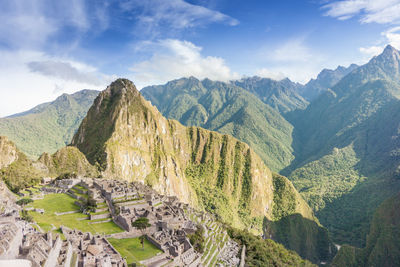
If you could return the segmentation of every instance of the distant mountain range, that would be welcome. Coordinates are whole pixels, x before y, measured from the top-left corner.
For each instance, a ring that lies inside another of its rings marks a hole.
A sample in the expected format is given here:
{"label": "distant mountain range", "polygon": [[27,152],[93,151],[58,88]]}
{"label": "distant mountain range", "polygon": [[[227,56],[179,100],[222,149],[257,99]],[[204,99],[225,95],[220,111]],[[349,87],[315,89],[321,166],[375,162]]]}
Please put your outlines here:
{"label": "distant mountain range", "polygon": [[44,152],[53,153],[62,147],[70,143],[73,135],[99,92],[94,90],[83,90],[76,93],[69,95],[65,93],[52,102],[42,104],[28,111],[10,116],[5,118],[0,118],[0,135],[6,136],[16,144],[18,148],[31,158],[36,159]]}
{"label": "distant mountain range", "polygon": [[325,69],[320,72],[316,79],[311,79],[306,85],[298,87],[298,93],[305,99],[309,101],[313,100],[326,91],[332,87],[338,82],[345,76],[360,66],[352,64],[348,67],[338,66],[335,70]]}

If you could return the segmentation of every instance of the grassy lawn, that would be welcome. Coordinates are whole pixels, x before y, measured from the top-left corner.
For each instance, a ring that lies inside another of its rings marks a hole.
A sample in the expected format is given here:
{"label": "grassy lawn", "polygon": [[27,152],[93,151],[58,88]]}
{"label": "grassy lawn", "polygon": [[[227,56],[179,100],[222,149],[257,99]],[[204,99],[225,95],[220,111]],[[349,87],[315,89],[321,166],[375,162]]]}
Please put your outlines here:
{"label": "grassy lawn", "polygon": [[[46,230],[51,229],[51,224],[58,228],[62,225],[73,229],[77,229],[86,232],[105,234],[110,234],[124,231],[113,222],[108,222],[96,224],[89,224],[88,216],[81,213],[76,213],[57,216],[53,212],[64,212],[78,210],[80,208],[73,203],[77,200],[65,194],[51,194],[45,195],[44,199],[36,200],[32,203],[33,207],[44,209],[46,213],[41,214],[31,211],[28,213],[33,216],[34,221],[38,223],[42,229]],[[78,220],[80,219],[86,219],[84,220]]]}
{"label": "grassy lawn", "polygon": [[139,238],[135,238],[119,239],[109,238],[108,240],[121,255],[121,256],[126,258],[128,265],[132,263],[138,263],[142,260],[148,259],[155,256],[159,253],[163,252],[157,248],[152,244],[149,241],[145,240],[144,247],[143,251],[141,246]]}

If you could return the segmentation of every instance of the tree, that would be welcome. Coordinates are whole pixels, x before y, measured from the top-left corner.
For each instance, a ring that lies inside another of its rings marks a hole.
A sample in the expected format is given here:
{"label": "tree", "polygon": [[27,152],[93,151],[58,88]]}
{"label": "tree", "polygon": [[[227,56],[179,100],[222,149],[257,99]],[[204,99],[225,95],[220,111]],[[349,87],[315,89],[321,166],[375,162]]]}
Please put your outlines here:
{"label": "tree", "polygon": [[144,250],[144,246],[145,234],[147,228],[151,226],[151,225],[149,222],[148,218],[143,217],[139,217],[141,218],[136,219],[132,224],[133,227],[141,231],[142,235],[140,238],[140,241],[142,246],[142,250]]}
{"label": "tree", "polygon": [[17,204],[23,207],[24,206],[28,204],[33,202],[33,200],[28,198],[25,198],[21,199],[17,201],[16,200],[16,204]]}

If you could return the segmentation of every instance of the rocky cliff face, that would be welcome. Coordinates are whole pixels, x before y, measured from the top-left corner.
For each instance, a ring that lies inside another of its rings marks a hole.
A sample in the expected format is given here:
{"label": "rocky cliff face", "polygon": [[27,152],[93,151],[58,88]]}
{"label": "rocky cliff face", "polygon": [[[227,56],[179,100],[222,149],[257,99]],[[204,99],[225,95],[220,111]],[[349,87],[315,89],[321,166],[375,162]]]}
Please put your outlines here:
{"label": "rocky cliff face", "polygon": [[18,159],[18,154],[16,146],[10,141],[6,137],[0,136],[0,169],[6,167]]}
{"label": "rocky cliff face", "polygon": [[[217,133],[196,127],[185,127],[178,122],[164,118],[157,109],[144,99],[129,80],[118,79],[98,96],[73,139],[72,144],[80,149],[87,157],[90,163],[97,165],[103,171],[103,176],[129,180],[143,181],[162,193],[177,196],[180,200],[197,207],[201,207],[220,216],[222,220],[232,223],[237,226],[252,225],[260,231],[263,217],[274,220],[289,213],[301,213],[304,217],[314,220],[312,212],[286,178],[282,179],[284,188],[288,188],[282,198],[275,198],[274,179],[271,172],[257,155],[247,145],[230,136]],[[277,201],[290,202],[290,206],[280,205]]]}

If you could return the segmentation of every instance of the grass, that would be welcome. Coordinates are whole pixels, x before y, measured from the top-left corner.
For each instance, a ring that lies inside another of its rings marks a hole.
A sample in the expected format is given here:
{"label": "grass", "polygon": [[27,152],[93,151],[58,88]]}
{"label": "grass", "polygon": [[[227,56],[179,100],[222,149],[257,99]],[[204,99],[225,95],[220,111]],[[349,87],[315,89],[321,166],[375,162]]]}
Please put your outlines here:
{"label": "grass", "polygon": [[51,194],[45,195],[44,199],[36,200],[32,203],[32,207],[44,209],[46,213],[41,214],[31,211],[28,213],[33,216],[34,221],[38,223],[42,229],[47,230],[52,229],[51,224],[58,228],[62,225],[73,229],[77,229],[86,232],[90,232],[94,234],[98,233],[101,234],[109,234],[123,232],[123,230],[113,222],[109,222],[94,224],[89,224],[88,216],[81,213],[76,213],[57,216],[53,213],[58,212],[63,212],[80,210],[74,203],[76,200],[68,195],[64,194]]}
{"label": "grass", "polygon": [[108,240],[113,246],[121,255],[121,256],[126,258],[128,265],[134,263],[138,263],[143,260],[151,258],[163,252],[156,247],[146,239],[144,245],[144,251],[141,246],[139,238],[135,238],[119,239],[109,238]]}

